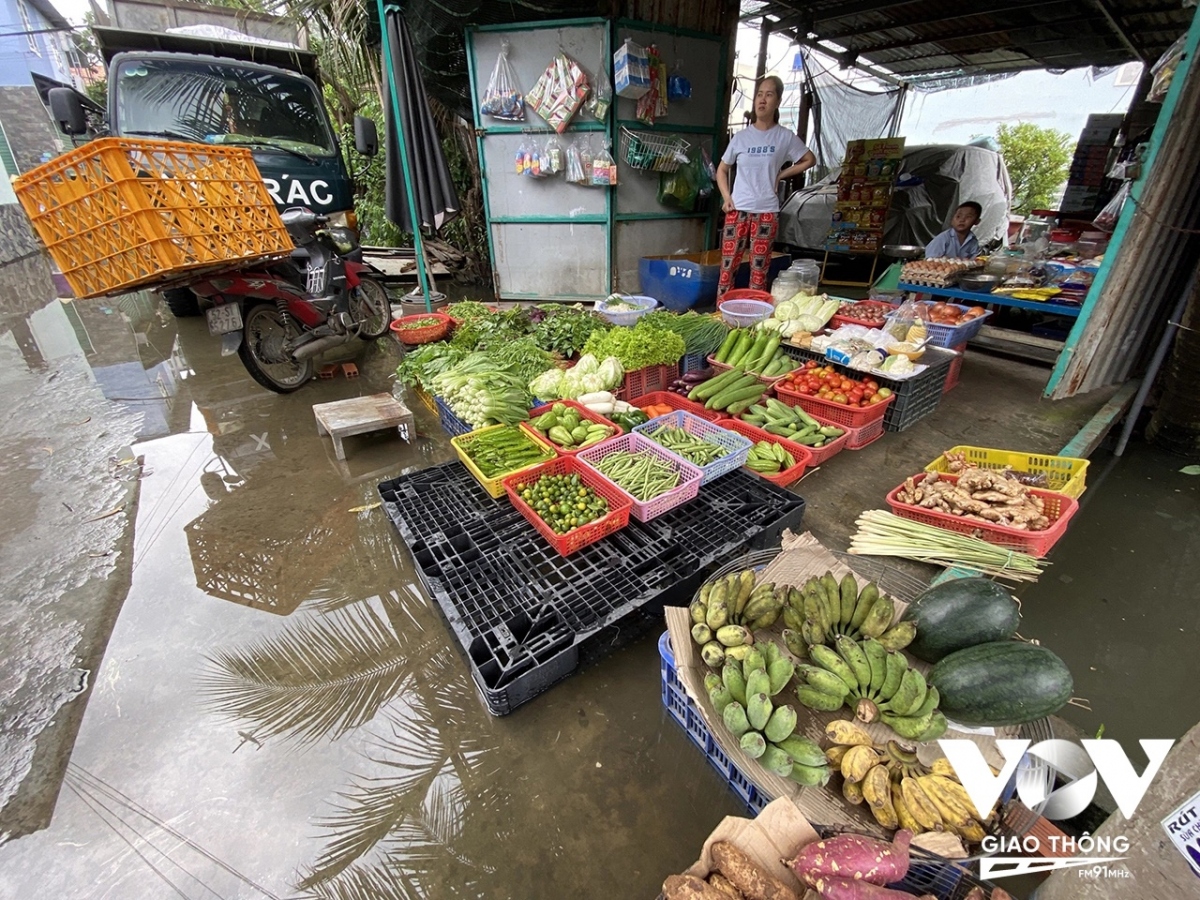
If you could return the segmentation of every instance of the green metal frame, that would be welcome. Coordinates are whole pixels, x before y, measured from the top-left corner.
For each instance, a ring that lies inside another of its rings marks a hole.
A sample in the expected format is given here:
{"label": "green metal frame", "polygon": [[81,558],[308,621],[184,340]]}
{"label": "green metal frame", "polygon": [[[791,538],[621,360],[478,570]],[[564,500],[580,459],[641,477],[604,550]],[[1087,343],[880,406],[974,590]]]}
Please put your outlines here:
{"label": "green metal frame", "polygon": [[[1135,201],[1140,198],[1147,178],[1153,169],[1168,128],[1177,111],[1180,95],[1200,44],[1200,8],[1198,8],[1187,33],[1183,54],[1169,86],[1148,144],[1148,150],[1142,166],[1142,176],[1131,185],[1130,202],[1125,203],[1113,232],[1105,257],[1095,278],[1044,391],[1044,395],[1049,397],[1061,382],[1104,289],[1136,212]],[[1182,114],[1194,114],[1194,110],[1178,110]]]}
{"label": "green metal frame", "polygon": [[381,27],[382,41],[381,56],[390,91],[392,117],[396,130],[401,159],[401,167],[411,221],[418,280],[425,302],[427,312],[432,311],[432,294],[429,274],[427,270],[423,236],[421,232],[413,187],[413,180],[406,139],[401,123],[399,97],[393,68],[388,62],[393,56],[385,17],[388,10],[395,10],[399,15],[403,14],[400,3],[376,0]]}
{"label": "green metal frame", "polygon": [[[605,191],[605,212],[575,216],[496,216],[492,213],[487,182],[489,177],[484,156],[484,139],[490,135],[529,133],[551,133],[553,129],[516,123],[508,124],[483,122],[476,102],[475,34],[490,32],[548,31],[562,28],[605,26],[605,58],[610,59],[619,33],[622,29],[711,41],[719,45],[719,81],[713,127],[699,125],[643,124],[633,120],[616,118],[616,98],[606,122],[571,122],[566,132],[604,132],[614,155],[619,149],[619,129],[622,125],[639,130],[705,135],[712,138],[714,152],[719,152],[721,138],[726,129],[723,121],[728,41],[718,35],[630,19],[611,20],[597,17],[479,26],[466,29],[468,72],[472,89],[472,113],[483,184],[483,203],[492,273],[497,273],[492,226],[528,224],[604,224],[607,248],[605,282],[612,289],[616,267],[617,224],[626,222],[705,218],[705,247],[712,246],[714,231],[714,214],[711,210],[689,213],[663,211],[620,213],[616,211],[615,192],[620,186]],[[507,292],[504,298],[518,300],[568,300],[588,299],[577,295],[559,295],[549,296]]]}

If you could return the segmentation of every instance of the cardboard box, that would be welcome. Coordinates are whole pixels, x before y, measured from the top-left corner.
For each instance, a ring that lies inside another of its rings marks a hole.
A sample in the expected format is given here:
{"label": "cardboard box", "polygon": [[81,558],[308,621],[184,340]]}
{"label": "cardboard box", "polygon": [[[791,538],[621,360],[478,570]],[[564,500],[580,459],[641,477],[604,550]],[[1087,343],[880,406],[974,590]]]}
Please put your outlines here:
{"label": "cardboard box", "polygon": [[[704,719],[707,728],[726,755],[766,798],[790,800],[810,823],[889,838],[892,833],[878,825],[866,807],[847,804],[841,794],[841,777],[835,773],[826,787],[806,787],[768,771],[744,753],[713,706],[703,685],[704,675],[711,671],[700,657],[699,649],[690,636],[691,620],[686,607],[666,607],[665,613],[679,680]],[[873,579],[896,603],[897,617],[927,585],[874,559],[853,559],[853,569],[807,533],[799,536],[785,531],[781,552],[759,573],[760,580],[796,586],[829,570],[839,579],[852,570],[860,584]],[[794,695],[795,680],[774,700],[794,706],[798,715],[797,732],[825,746],[824,727],[831,721],[853,717],[849,707],[830,713],[813,711],[800,704]],[[996,735],[963,732],[950,728],[945,737],[974,740],[989,763],[999,769],[1004,763],[994,739],[1017,736],[1017,728],[996,729]],[[790,657],[782,638],[782,623],[755,635],[756,641],[772,640]],[[897,737],[891,729],[879,722],[864,727],[879,743]],[[934,742],[919,746],[918,754],[927,765],[942,754]],[[909,655],[909,664],[926,673],[931,666]]]}

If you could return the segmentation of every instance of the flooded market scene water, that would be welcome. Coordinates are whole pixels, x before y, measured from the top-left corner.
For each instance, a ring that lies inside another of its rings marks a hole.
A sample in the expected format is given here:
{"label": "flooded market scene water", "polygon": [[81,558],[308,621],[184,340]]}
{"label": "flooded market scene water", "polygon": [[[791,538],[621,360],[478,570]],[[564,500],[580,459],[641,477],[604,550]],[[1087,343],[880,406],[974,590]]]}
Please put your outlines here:
{"label": "flooded market scene water", "polygon": [[1051,2],[950,10],[928,2],[567,4],[385,3],[18,0],[0,58],[0,530],[0,900],[551,900],[1131,900],[1200,897],[1200,704],[1191,688],[1200,616],[1200,151],[1200,10],[1112,0],[1080,12]]}

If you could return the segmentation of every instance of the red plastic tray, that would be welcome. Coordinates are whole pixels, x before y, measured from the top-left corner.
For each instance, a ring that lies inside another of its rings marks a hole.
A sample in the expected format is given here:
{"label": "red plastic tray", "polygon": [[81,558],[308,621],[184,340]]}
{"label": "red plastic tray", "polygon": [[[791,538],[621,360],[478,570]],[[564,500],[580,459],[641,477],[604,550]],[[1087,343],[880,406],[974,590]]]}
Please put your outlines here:
{"label": "red plastic tray", "polygon": [[689,400],[684,396],[668,391],[657,391],[639,397],[632,405],[643,409],[647,406],[658,404],[665,404],[676,410],[682,410],[709,421],[715,422],[729,417],[724,411],[707,409],[700,403]]}
{"label": "red plastic tray", "polygon": [[885,432],[884,421],[881,417],[876,421],[862,428],[848,429],[846,449],[851,450],[860,450],[882,438]]}
{"label": "red plastic tray", "polygon": [[[531,420],[551,410],[555,403],[561,403],[578,411],[583,419],[609,426],[614,429],[608,439],[622,434],[624,429],[597,413],[593,412],[575,401],[569,400],[561,400],[545,404],[532,409],[529,414]],[[558,446],[547,436],[541,434],[528,422],[524,421],[519,423],[519,427],[554,448],[558,456],[574,456],[580,452],[579,448],[569,450]]]}
{"label": "red plastic tray", "polygon": [[[1044,513],[1050,521],[1050,527],[1042,532],[1026,531],[995,525],[976,519],[961,517],[900,502],[896,495],[905,486],[901,484],[887,494],[887,502],[895,514],[902,517],[952,531],[976,536],[985,541],[1037,557],[1044,557],[1065,532],[1070,519],[1078,509],[1078,502],[1062,494],[1038,489],[1031,489],[1030,493],[1041,498],[1044,504]],[[926,479],[927,473],[922,472],[913,477],[918,485]],[[958,476],[940,474],[939,478],[957,482]]]}
{"label": "red plastic tray", "polygon": [[[576,457],[577,461],[590,466],[610,453],[618,451],[639,452],[648,451],[672,467],[680,476],[680,482],[678,486],[647,501],[639,501],[615,485],[613,486],[632,502],[631,515],[640,521],[645,522],[693,499],[698,495],[704,474],[702,470],[665,449],[660,445],[638,433],[630,433],[621,437],[617,437],[585,449]],[[599,477],[604,477],[597,471]]]}
{"label": "red plastic tray", "polygon": [[756,444],[761,440],[781,445],[796,459],[796,464],[774,475],[760,473],[743,465],[746,470],[781,487],[787,487],[799,480],[805,471],[812,463],[814,451],[810,448],[770,433],[739,419],[726,419],[717,423],[722,427],[733,431],[751,440]]}
{"label": "red plastic tray", "polygon": [[862,408],[851,407],[788,389],[784,383],[777,383],[773,389],[777,397],[785,404],[799,407],[812,416],[822,418],[837,426],[852,429],[862,428],[884,418],[888,405],[895,400],[895,394],[873,406]]}
{"label": "red plastic tray", "polygon": [[648,394],[659,391],[664,391],[678,376],[678,364],[670,365],[652,366],[637,370],[627,371],[625,375],[625,380],[621,388],[614,392],[616,397],[631,403]]}
{"label": "red plastic tray", "polygon": [[[632,508],[631,498],[593,470],[569,456],[563,456],[529,470],[504,478],[504,488],[510,501],[560,555],[567,556],[627,526]],[[559,535],[520,497],[521,486],[535,482],[543,475],[578,474],[585,485],[609,503],[609,512],[599,519]]]}
{"label": "red plastic tray", "polygon": [[[943,390],[943,394],[949,391],[959,383],[961,376],[961,371],[965,361],[965,355],[961,355],[951,363],[947,374]],[[960,345],[952,348],[955,351],[961,354],[965,354],[967,343],[965,342]]]}

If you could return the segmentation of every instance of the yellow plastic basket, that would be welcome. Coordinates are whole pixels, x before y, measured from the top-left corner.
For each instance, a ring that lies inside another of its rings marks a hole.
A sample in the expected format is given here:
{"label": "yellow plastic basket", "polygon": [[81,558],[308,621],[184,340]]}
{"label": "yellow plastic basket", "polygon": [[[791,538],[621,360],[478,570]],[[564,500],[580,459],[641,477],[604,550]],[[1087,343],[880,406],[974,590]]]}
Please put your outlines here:
{"label": "yellow plastic basket", "polygon": [[141,139],[100,138],[25,173],[14,182],[14,190],[33,227],[78,298],[93,297],[183,280],[184,275],[218,271],[287,255],[294,248],[248,149]]}
{"label": "yellow plastic basket", "polygon": [[[965,446],[957,446],[946,452],[965,454],[966,461],[982,468],[993,469],[1009,468],[1017,472],[1033,474],[1045,474],[1048,484],[1046,489],[1078,500],[1085,489],[1086,471],[1090,462],[1083,459],[1033,454],[1017,451],[1002,450]],[[925,467],[924,472],[951,473],[944,454]]]}
{"label": "yellow plastic basket", "polygon": [[503,480],[510,475],[530,469],[556,457],[557,453],[553,446],[540,438],[522,429],[519,434],[545,451],[545,457],[525,466],[498,474],[492,478],[486,478],[471,458],[465,451],[465,447],[474,439],[485,433],[501,428],[518,426],[495,425],[482,428],[452,438],[451,442],[460,460],[476,480],[481,484],[491,497],[498,499],[505,496]]}

